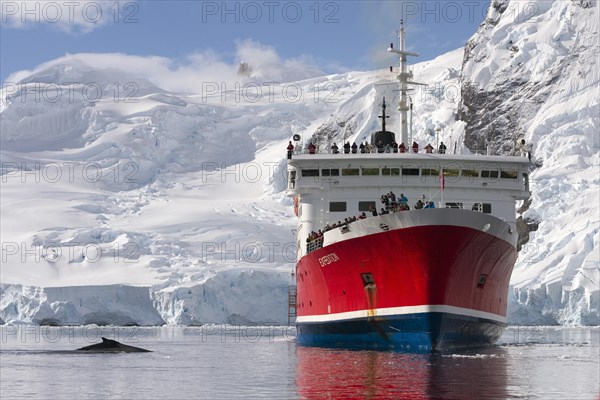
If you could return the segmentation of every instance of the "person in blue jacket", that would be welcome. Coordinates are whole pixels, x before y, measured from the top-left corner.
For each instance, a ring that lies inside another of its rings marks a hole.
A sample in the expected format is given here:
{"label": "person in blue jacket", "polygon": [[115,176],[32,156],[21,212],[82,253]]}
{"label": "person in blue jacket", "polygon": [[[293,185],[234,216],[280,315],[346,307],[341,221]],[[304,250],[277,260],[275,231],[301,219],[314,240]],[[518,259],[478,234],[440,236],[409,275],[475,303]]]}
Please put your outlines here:
{"label": "person in blue jacket", "polygon": [[424,206],[425,209],[430,208],[435,208],[434,202],[430,201]]}

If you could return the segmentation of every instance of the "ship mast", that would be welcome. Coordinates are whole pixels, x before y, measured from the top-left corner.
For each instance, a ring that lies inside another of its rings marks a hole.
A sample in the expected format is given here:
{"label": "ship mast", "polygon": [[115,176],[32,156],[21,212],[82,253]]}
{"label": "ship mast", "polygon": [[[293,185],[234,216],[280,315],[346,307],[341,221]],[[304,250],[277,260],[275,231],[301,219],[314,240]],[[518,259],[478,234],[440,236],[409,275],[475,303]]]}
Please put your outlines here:
{"label": "ship mast", "polygon": [[386,132],[386,119],[390,117],[388,116],[386,116],[386,108],[385,97],[383,97],[382,112],[382,116],[379,116],[377,117],[382,119],[382,131],[385,132]]}
{"label": "ship mast", "polygon": [[395,49],[392,42],[386,51],[397,54],[400,60],[400,70],[396,77],[399,82],[400,89],[400,99],[398,105],[398,109],[400,113],[400,128],[402,144],[410,145],[408,135],[408,112],[410,108],[407,98],[408,97],[409,85],[425,85],[417,82],[412,82],[413,74],[407,67],[407,56],[419,57],[418,53],[407,51],[405,47],[405,36],[403,19],[401,22],[401,26],[398,35],[398,43],[399,49]]}

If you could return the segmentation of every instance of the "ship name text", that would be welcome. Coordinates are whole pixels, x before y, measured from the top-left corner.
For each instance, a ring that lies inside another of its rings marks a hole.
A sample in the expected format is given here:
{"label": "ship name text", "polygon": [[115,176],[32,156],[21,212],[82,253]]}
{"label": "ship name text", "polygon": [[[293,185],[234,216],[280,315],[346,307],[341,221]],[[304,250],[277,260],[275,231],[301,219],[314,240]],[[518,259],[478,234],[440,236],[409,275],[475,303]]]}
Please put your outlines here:
{"label": "ship name text", "polygon": [[330,253],[318,259],[319,263],[320,263],[321,267],[325,267],[325,266],[335,262],[339,261],[339,258],[336,253]]}

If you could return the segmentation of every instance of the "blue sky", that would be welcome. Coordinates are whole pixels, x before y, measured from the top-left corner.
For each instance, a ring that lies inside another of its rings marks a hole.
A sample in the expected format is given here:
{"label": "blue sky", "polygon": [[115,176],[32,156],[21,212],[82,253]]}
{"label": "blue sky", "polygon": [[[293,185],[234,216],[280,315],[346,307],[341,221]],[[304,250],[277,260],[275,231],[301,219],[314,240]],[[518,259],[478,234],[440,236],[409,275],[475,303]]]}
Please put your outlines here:
{"label": "blue sky", "polygon": [[406,19],[409,48],[421,53],[420,61],[427,60],[464,45],[483,19],[489,0],[461,1],[252,1],[247,2],[195,1],[70,1],[31,1],[25,9],[22,2],[1,0],[0,57],[0,78],[4,83],[11,74],[21,70],[30,70],[41,63],[74,53],[120,53],[139,56],[159,56],[167,58],[175,65],[185,65],[192,54],[211,53],[224,62],[236,63],[236,43],[248,39],[273,49],[283,59],[307,58],[326,73],[383,68],[393,63],[393,58],[385,54],[385,49],[394,38],[401,17]]}

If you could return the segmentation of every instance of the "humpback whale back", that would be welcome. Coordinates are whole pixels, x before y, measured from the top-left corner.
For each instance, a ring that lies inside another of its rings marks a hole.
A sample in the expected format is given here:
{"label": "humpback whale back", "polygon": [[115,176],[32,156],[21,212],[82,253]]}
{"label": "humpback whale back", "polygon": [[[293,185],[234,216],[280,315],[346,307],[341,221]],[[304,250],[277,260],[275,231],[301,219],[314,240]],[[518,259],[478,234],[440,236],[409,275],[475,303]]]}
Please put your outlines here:
{"label": "humpback whale back", "polygon": [[133,346],[126,345],[114,340],[102,337],[102,342],[100,343],[87,346],[77,349],[77,351],[96,352],[150,352],[152,351],[141,348]]}

